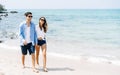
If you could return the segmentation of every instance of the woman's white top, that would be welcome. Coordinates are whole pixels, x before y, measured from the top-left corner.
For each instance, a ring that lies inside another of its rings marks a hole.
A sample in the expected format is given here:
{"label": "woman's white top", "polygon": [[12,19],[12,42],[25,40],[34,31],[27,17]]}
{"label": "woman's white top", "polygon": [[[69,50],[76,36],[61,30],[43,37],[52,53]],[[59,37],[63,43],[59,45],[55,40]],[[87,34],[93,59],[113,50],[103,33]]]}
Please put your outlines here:
{"label": "woman's white top", "polygon": [[37,38],[41,37],[44,41],[46,37],[46,33],[42,30],[44,29],[41,30],[38,24],[36,27]]}

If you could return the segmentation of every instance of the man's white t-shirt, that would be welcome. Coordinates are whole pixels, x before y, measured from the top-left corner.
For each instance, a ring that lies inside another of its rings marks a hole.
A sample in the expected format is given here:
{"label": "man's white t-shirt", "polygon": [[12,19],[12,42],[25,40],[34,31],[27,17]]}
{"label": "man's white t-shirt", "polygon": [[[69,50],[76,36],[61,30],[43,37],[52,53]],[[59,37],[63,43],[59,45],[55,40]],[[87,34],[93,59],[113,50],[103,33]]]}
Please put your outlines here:
{"label": "man's white t-shirt", "polygon": [[26,34],[25,41],[26,39],[27,43],[30,43],[31,42],[30,37],[30,26],[27,26],[25,30]]}

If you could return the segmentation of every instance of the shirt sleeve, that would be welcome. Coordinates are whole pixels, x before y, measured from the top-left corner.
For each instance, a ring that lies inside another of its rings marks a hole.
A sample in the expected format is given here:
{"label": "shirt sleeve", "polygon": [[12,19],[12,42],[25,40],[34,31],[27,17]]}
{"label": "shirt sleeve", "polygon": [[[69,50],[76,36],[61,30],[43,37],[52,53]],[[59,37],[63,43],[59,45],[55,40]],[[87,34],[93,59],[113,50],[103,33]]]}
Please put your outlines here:
{"label": "shirt sleeve", "polygon": [[23,29],[23,24],[20,24],[19,29],[19,36],[20,40],[22,40],[23,43],[25,40]]}

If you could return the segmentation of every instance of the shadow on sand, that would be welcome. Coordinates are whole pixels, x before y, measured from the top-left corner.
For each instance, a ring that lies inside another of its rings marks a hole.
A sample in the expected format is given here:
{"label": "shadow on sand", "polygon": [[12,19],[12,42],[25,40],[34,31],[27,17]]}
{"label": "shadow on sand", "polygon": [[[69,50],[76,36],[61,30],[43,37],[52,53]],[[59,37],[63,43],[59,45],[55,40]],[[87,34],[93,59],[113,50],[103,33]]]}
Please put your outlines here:
{"label": "shadow on sand", "polygon": [[[66,67],[62,67],[64,68],[47,68],[49,72],[50,71],[74,71],[76,70]],[[41,71],[43,71],[43,69],[38,69]]]}
{"label": "shadow on sand", "polygon": [[[74,69],[67,67],[54,67],[52,68],[47,68],[49,72],[50,71],[76,71]],[[24,68],[32,69],[32,67],[25,66],[27,67]],[[40,69],[36,68],[40,71],[44,71],[43,70],[41,67]]]}

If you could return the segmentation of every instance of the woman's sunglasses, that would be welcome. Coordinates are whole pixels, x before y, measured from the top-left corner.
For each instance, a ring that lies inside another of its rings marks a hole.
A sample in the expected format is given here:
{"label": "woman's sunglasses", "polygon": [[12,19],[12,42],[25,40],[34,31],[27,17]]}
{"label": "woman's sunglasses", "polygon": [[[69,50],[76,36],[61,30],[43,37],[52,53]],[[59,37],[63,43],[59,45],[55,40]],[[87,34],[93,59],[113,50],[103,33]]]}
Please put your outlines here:
{"label": "woman's sunglasses", "polygon": [[40,20],[44,21],[46,20],[42,18]]}

